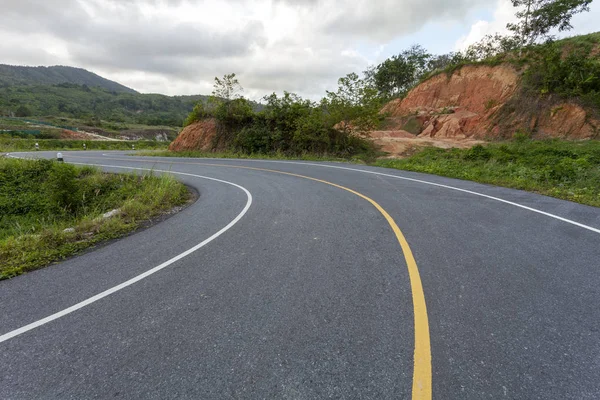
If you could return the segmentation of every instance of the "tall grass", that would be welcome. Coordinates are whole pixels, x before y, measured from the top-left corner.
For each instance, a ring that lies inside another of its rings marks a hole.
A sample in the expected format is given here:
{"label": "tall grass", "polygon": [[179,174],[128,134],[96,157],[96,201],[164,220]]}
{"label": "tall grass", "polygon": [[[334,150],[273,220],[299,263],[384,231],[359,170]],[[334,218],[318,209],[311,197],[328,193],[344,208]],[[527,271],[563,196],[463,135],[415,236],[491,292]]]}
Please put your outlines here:
{"label": "tall grass", "polygon": [[376,166],[428,173],[531,191],[554,197],[590,205],[600,207],[600,141],[575,142],[558,140],[548,140],[536,141],[522,138],[516,141],[501,143],[495,143],[484,146],[479,145],[469,149],[448,149],[428,148],[407,159],[397,160],[377,160]]}
{"label": "tall grass", "polygon": [[[134,230],[143,222],[185,202],[189,197],[187,189],[170,176],[162,176],[123,174],[109,174],[90,167],[82,168],[47,160],[21,160],[0,158],[0,279],[10,278],[72,255],[100,241],[115,238]],[[120,212],[112,218],[102,218],[102,214],[117,208]]]}
{"label": "tall grass", "polygon": [[4,137],[0,137],[0,152],[34,151],[37,142],[40,150],[82,150],[85,143],[88,150],[131,150],[133,145],[136,150],[160,149],[164,149],[168,148],[169,143],[165,142],[151,141],[99,141],[47,139],[27,139]]}

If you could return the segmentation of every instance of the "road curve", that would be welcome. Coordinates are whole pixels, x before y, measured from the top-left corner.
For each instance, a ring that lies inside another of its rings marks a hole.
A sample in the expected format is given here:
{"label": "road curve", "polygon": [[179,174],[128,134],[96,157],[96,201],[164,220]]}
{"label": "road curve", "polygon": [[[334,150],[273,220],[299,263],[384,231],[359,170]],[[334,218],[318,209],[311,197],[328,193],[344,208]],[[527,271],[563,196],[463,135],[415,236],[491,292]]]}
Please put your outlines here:
{"label": "road curve", "polygon": [[[142,170],[171,171],[202,194],[193,206],[160,224],[65,262],[0,283],[0,399],[128,398],[330,398],[543,399],[598,399],[600,390],[600,209],[523,192],[415,173],[333,163],[152,158],[130,157],[120,152],[66,152],[66,162],[101,165],[108,171]],[[53,153],[17,154],[21,156],[52,157]]]}

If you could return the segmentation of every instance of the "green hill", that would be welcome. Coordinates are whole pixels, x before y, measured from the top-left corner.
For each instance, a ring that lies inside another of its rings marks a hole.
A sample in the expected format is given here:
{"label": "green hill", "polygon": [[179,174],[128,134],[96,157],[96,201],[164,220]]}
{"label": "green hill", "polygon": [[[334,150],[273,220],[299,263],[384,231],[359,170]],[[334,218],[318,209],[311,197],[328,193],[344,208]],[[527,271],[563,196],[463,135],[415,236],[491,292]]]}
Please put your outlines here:
{"label": "green hill", "polygon": [[16,66],[0,64],[0,86],[6,87],[18,85],[53,85],[66,83],[100,88],[121,93],[137,93],[136,91],[113,81],[111,81],[84,69],[65,66],[38,67],[20,66]]}
{"label": "green hill", "polygon": [[181,126],[184,120],[198,101],[205,100],[206,96],[199,95],[193,96],[177,96],[173,97],[156,94],[120,93],[99,88],[65,83],[57,85],[27,85],[0,87],[0,115],[8,116],[27,117],[54,116],[90,120],[101,120],[134,124],[169,126]]}

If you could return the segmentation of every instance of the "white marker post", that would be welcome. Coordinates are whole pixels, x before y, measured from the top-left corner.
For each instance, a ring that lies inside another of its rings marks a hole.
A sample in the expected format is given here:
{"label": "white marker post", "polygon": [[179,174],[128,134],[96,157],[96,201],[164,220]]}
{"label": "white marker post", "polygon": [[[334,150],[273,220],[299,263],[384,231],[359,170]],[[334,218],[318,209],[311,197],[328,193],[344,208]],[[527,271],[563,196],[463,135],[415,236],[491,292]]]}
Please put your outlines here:
{"label": "white marker post", "polygon": [[36,151],[39,150],[39,142],[38,144],[36,141],[35,146]]}
{"label": "white marker post", "polygon": [[87,150],[87,147],[85,143],[83,145],[83,149],[86,150]]}
{"label": "white marker post", "polygon": [[62,162],[64,161],[62,153],[57,153],[57,160],[58,162]]}
{"label": "white marker post", "polygon": [[136,145],[132,144],[132,150],[135,150],[135,146]]}

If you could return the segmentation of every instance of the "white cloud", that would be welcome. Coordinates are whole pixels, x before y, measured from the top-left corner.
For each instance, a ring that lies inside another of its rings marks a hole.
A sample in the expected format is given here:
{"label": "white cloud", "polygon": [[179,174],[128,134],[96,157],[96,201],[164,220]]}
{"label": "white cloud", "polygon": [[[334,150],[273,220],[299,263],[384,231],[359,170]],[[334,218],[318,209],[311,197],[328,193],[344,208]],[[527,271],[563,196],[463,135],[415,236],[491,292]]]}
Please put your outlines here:
{"label": "white cloud", "polygon": [[479,20],[472,25],[469,33],[458,40],[456,46],[456,50],[463,50],[482,39],[485,35],[491,35],[497,33],[504,34],[509,33],[505,26],[510,22],[514,22],[515,18],[514,14],[515,10],[510,0],[498,0],[493,14],[493,18],[491,21]]}
{"label": "white cloud", "polygon": [[[357,0],[351,2],[340,0],[1,0],[0,25],[0,60],[4,63],[31,65],[49,65],[60,64],[82,67],[141,91],[174,94],[210,93],[214,77],[235,71],[246,90],[246,94],[254,98],[273,92],[291,91],[315,99],[334,88],[339,77],[366,69],[372,58],[384,58],[391,42],[416,32],[426,26],[435,28],[463,20],[470,11],[490,6],[489,0]],[[509,0],[500,0],[493,21],[479,21],[457,46],[463,46],[503,27],[512,13]],[[436,40],[437,32],[432,32],[430,40]]]}

